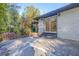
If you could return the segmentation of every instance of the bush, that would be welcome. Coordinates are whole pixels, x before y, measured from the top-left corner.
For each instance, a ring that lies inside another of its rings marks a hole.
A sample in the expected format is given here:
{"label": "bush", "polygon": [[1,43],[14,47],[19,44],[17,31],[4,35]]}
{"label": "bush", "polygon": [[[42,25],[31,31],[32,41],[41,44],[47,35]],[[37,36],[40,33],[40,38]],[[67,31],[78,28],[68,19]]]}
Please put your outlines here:
{"label": "bush", "polygon": [[5,32],[7,33],[3,33],[3,38],[6,39],[12,39],[16,38],[16,34],[13,32]]}
{"label": "bush", "polygon": [[3,39],[3,37],[1,33],[0,36],[0,43]]}

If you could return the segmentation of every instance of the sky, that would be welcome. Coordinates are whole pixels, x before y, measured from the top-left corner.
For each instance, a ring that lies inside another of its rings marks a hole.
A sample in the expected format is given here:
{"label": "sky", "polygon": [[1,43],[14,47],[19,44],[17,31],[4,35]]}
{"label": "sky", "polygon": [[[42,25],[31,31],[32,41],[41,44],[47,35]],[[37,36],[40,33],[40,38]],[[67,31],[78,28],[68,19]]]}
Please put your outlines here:
{"label": "sky", "polygon": [[18,3],[18,6],[21,6],[21,9],[19,9],[19,13],[22,14],[24,10],[24,8],[31,5],[34,6],[34,7],[39,9],[40,11],[40,13],[41,15],[54,10],[62,7],[69,4],[65,3]]}

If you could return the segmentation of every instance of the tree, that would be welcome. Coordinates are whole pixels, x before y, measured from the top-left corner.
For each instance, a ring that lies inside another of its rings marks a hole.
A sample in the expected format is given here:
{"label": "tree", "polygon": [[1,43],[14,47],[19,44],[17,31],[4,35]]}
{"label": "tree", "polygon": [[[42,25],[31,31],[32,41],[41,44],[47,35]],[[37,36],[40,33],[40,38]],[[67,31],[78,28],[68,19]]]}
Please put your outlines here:
{"label": "tree", "polygon": [[32,6],[29,6],[24,9],[25,10],[23,16],[24,14],[23,18],[24,17],[23,23],[22,23],[24,31],[27,33],[25,34],[31,35],[31,31],[32,23],[34,20],[34,18],[40,15],[40,11],[36,8]]}
{"label": "tree", "polygon": [[14,4],[10,4],[10,8],[9,6],[7,17],[8,15],[8,22],[7,23],[9,24],[7,24],[10,32],[16,32],[16,34],[20,34],[20,16],[18,10],[18,8],[16,6],[18,5]]}
{"label": "tree", "polygon": [[7,31],[7,27],[6,23],[7,19],[6,14],[8,13],[6,13],[8,8],[8,4],[2,3],[0,3],[0,34]]}
{"label": "tree", "polygon": [[2,33],[9,31],[7,29],[7,27],[6,23],[7,19],[6,14],[8,6],[8,4],[2,3],[0,3],[0,40],[1,42],[3,38]]}
{"label": "tree", "polygon": [[1,37],[3,33],[8,32],[16,32],[17,35],[21,34],[20,33],[20,26],[21,20],[20,22],[21,18],[19,14],[18,9],[19,8],[21,7],[16,5],[18,4],[12,4],[0,3],[0,37]]}

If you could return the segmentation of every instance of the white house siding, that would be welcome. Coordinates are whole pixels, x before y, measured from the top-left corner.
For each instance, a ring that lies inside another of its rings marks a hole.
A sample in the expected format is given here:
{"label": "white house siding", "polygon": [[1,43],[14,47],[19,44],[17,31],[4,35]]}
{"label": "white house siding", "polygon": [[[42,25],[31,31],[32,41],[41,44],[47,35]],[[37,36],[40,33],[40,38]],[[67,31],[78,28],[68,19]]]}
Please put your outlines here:
{"label": "white house siding", "polygon": [[66,39],[78,40],[79,42],[79,7],[75,8],[74,8],[60,13],[60,16],[57,17],[57,31],[58,35],[57,35],[59,38]]}
{"label": "white house siding", "polygon": [[43,33],[45,30],[44,22],[43,19],[40,19],[38,25],[38,33],[39,35]]}

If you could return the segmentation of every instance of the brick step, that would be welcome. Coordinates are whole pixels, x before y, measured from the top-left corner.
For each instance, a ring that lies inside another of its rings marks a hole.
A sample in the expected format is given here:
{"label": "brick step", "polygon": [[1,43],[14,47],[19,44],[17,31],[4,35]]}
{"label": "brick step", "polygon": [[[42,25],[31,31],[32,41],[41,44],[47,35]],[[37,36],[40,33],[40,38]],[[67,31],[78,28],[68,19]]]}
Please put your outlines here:
{"label": "brick step", "polygon": [[47,33],[45,32],[41,34],[40,37],[52,38],[57,38],[57,33]]}

